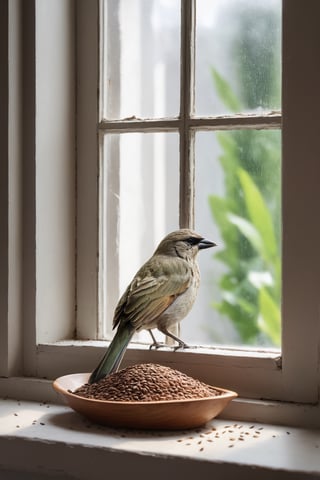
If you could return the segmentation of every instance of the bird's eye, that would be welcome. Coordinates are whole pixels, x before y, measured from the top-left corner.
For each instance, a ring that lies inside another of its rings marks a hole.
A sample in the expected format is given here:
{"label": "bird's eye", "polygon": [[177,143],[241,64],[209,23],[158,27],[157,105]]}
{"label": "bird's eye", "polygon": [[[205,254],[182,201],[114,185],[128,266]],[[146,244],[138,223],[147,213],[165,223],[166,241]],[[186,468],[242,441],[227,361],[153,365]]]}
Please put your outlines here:
{"label": "bird's eye", "polygon": [[192,246],[199,244],[199,243],[201,240],[201,238],[191,237],[190,237],[186,239],[186,243],[190,244]]}

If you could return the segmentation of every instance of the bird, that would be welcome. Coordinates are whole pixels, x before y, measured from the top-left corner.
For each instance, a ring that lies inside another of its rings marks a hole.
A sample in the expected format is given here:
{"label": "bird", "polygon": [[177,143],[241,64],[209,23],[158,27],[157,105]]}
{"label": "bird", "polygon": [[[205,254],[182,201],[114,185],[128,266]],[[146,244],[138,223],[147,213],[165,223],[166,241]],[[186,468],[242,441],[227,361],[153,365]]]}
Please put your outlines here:
{"label": "bird", "polygon": [[165,335],[170,337],[178,343],[178,348],[186,348],[187,344],[168,330],[174,325],[180,322],[190,311],[196,298],[200,282],[200,273],[196,257],[200,250],[215,247],[215,243],[206,239],[191,229],[184,228],[172,232],[164,237],[149,260],[142,265],[121,297],[114,311],[113,328],[117,330],[107,350],[98,365],[91,374],[88,381],[89,384],[95,383],[110,374],[117,371],[121,362],[127,347],[134,333],[144,329],[149,331],[153,341],[149,348],[157,348],[162,345],[155,340],[152,330],[156,328]]}

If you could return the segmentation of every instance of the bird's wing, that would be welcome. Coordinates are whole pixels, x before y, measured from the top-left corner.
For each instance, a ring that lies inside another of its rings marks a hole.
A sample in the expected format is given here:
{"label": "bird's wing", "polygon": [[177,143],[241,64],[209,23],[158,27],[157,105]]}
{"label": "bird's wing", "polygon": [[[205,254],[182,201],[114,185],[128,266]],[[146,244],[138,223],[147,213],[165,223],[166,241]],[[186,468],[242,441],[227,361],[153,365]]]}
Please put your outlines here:
{"label": "bird's wing", "polygon": [[115,327],[120,321],[129,321],[136,328],[148,328],[147,324],[158,317],[171,305],[178,295],[182,294],[189,286],[191,281],[191,268],[188,263],[179,258],[161,256],[152,257],[138,272],[124,294],[121,298],[116,309],[113,322]]}

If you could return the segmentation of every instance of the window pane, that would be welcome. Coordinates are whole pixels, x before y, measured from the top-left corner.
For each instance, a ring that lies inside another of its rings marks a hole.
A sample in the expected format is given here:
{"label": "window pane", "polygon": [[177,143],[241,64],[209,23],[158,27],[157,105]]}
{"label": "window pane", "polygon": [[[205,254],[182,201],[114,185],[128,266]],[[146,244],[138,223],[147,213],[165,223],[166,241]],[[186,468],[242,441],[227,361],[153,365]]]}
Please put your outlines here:
{"label": "window pane", "polygon": [[195,147],[196,159],[196,230],[207,237],[213,239],[219,245],[211,252],[200,252],[199,259],[202,280],[199,296],[191,316],[182,323],[183,339],[207,343],[280,347],[281,256],[281,238],[280,215],[281,187],[280,132],[271,130],[265,131],[248,130],[244,131],[205,132],[197,134]]}
{"label": "window pane", "polygon": [[147,118],[170,116],[177,116],[179,111],[180,59],[180,1],[176,0],[105,0],[103,4],[103,12],[104,29],[102,67],[103,74],[102,91],[104,97],[102,117],[109,119],[129,118],[133,116]]}
{"label": "window pane", "polygon": [[281,43],[281,0],[197,0],[196,53],[196,115],[211,115],[227,114],[239,112],[252,112],[257,113],[280,109],[281,100],[280,95],[281,73],[280,63]]}
{"label": "window pane", "polygon": [[169,232],[178,228],[179,204],[179,142],[177,133],[129,133],[105,135],[103,141],[100,190],[101,222],[100,254],[101,318],[107,321],[100,335],[104,336],[110,332],[114,309],[119,298],[131,281],[138,268],[151,256],[158,242]]}

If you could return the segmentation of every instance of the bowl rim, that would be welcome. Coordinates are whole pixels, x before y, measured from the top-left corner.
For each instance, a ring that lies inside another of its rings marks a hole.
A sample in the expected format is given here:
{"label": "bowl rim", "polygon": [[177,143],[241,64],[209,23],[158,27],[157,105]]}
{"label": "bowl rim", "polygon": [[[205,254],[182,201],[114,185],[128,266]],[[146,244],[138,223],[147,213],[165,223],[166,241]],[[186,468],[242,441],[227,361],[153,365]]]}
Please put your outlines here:
{"label": "bowl rim", "polygon": [[227,399],[232,399],[238,397],[237,393],[231,390],[220,387],[212,386],[208,384],[208,386],[215,389],[222,393],[219,395],[215,395],[206,397],[196,398],[180,399],[166,400],[138,401],[128,401],[106,400],[97,399],[84,397],[76,394],[69,390],[61,386],[60,382],[63,378],[75,376],[79,375],[90,375],[90,373],[75,373],[66,375],[56,378],[53,382],[53,388],[59,393],[74,399],[79,399],[90,404],[98,403],[103,404],[109,405],[132,406],[140,406],[166,404],[164,405],[173,404],[177,404],[195,402],[215,401]]}

